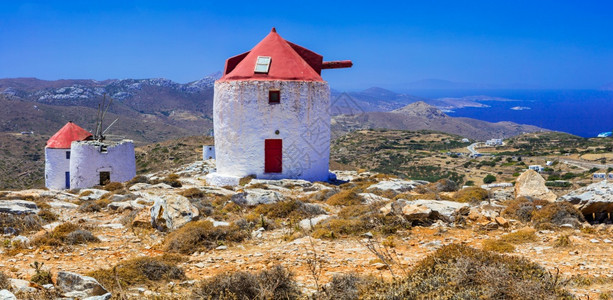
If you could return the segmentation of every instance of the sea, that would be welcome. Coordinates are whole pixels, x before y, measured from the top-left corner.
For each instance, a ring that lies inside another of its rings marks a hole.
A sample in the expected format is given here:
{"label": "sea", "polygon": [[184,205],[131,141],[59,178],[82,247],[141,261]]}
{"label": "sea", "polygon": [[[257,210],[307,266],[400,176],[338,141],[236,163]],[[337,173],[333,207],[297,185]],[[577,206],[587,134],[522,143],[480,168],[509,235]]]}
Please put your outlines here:
{"label": "sea", "polygon": [[599,133],[613,131],[613,91],[593,90],[411,90],[411,94],[418,96],[430,98],[457,97],[484,95],[509,99],[514,101],[477,101],[490,107],[476,108],[471,107],[455,109],[446,112],[449,116],[473,118],[490,122],[511,121],[516,123],[533,125],[550,130],[566,132],[583,137],[596,137]]}

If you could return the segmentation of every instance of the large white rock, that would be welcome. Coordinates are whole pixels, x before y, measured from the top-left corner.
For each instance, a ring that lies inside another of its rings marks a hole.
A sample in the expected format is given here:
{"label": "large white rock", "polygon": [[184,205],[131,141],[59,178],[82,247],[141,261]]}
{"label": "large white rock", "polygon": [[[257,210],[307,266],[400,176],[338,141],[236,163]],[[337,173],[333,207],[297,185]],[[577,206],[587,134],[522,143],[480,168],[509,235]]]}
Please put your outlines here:
{"label": "large white rock", "polygon": [[330,218],[330,217],[331,216],[323,214],[325,215],[320,215],[310,218],[301,220],[298,225],[304,230],[312,230],[314,226],[321,222]]}
{"label": "large white rock", "polygon": [[0,213],[5,213],[21,215],[30,214],[36,214],[40,211],[35,202],[30,201],[20,200],[0,200]]}
{"label": "large white rock", "polygon": [[385,202],[390,200],[391,199],[387,198],[371,193],[360,193],[357,195],[361,198],[363,203],[366,204],[372,204],[380,202]]}
{"label": "large white rock", "polygon": [[577,189],[561,197],[557,201],[567,201],[573,203],[585,215],[596,213],[613,213],[613,182],[603,181]]}
{"label": "large white rock", "polygon": [[170,230],[176,230],[189,222],[199,217],[199,210],[185,197],[174,194],[169,194],[162,197],[156,196],[154,197],[155,201],[153,206],[151,208],[151,223],[154,228],[163,229],[164,227]]}
{"label": "large white rock", "polygon": [[254,206],[260,204],[266,204],[275,203],[281,201],[285,199],[283,195],[276,191],[260,189],[248,189],[241,193],[238,193],[232,196],[231,200],[237,204],[241,205]]}
{"label": "large white rock", "polygon": [[411,190],[421,184],[415,181],[408,181],[396,179],[390,179],[392,180],[387,180],[379,182],[367,188],[368,191],[379,190],[385,191],[390,190],[399,193],[406,192]]}
{"label": "large white rock", "polygon": [[9,291],[5,289],[1,290],[0,291],[0,300],[17,300],[17,299],[15,295]]}
{"label": "large white rock", "polygon": [[469,211],[469,205],[466,203],[442,200],[418,200],[408,201],[403,199],[399,199],[381,208],[381,212],[385,214],[402,214],[409,220],[413,221],[418,220],[442,220],[448,222],[455,221],[455,214],[465,211],[467,214]]}
{"label": "large white rock", "polygon": [[515,192],[515,197],[528,197],[530,198],[544,200],[552,202],[556,200],[557,196],[547,188],[545,184],[545,180],[540,174],[533,170],[529,169],[520,175],[516,180],[514,192]]}
{"label": "large white rock", "polygon": [[66,297],[85,298],[95,296],[101,296],[107,294],[108,292],[104,287],[97,282],[97,280],[92,277],[86,276],[71,272],[65,271],[60,271],[57,275],[57,287]]}
{"label": "large white rock", "polygon": [[79,199],[85,201],[94,200],[98,200],[102,198],[105,195],[109,193],[109,191],[98,189],[84,189],[80,191],[80,194],[85,194],[84,196],[80,196]]}

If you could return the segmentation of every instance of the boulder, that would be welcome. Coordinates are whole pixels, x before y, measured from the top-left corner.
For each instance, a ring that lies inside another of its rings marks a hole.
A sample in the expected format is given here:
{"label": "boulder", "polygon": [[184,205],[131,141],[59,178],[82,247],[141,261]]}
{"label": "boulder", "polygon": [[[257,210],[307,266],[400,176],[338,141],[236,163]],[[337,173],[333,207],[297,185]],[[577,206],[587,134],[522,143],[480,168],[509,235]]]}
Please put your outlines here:
{"label": "boulder", "polygon": [[253,185],[260,184],[264,184],[270,186],[276,186],[286,188],[299,187],[306,188],[304,187],[309,187],[313,185],[310,181],[293,179],[270,180],[254,179],[253,179],[244,187],[249,187]]}
{"label": "boulder", "polygon": [[406,192],[411,190],[421,184],[415,181],[408,181],[396,179],[389,180],[381,181],[367,188],[368,191],[379,190],[385,191],[389,190],[393,191],[397,193],[401,193]]}
{"label": "boulder", "polygon": [[5,213],[21,215],[30,214],[36,214],[40,211],[35,202],[30,201],[20,200],[0,200],[0,213]]}
{"label": "boulder", "polygon": [[438,200],[415,200],[413,201],[407,201],[406,205],[402,208],[402,212],[405,217],[413,218],[411,220],[425,219],[421,216],[429,211],[427,218],[431,220],[441,220],[447,222],[453,222],[458,214],[469,214],[469,205],[466,203],[461,203],[452,201]]}
{"label": "boulder", "polygon": [[131,191],[138,191],[151,188],[151,184],[143,183],[137,183],[133,185],[128,189]]}
{"label": "boulder", "polygon": [[144,205],[140,204],[135,200],[131,200],[133,201],[117,202],[111,202],[107,207],[112,210],[119,211],[117,212],[122,212],[126,210],[139,210],[144,208]]}
{"label": "boulder", "polygon": [[84,298],[106,295],[109,292],[93,278],[88,276],[84,276],[76,273],[65,271],[61,271],[57,273],[56,287],[63,293],[65,297]]}
{"label": "boulder", "polygon": [[322,214],[324,215],[320,215],[310,218],[301,220],[298,225],[304,230],[312,230],[314,226],[321,222],[330,218],[330,216],[328,215]]}
{"label": "boulder", "polygon": [[52,200],[54,201],[48,201],[47,203],[51,208],[60,209],[76,209],[80,206],[79,205],[72,203],[64,201],[56,200]]}
{"label": "boulder", "polygon": [[410,204],[406,205],[402,208],[402,213],[408,221],[422,221],[430,218],[431,213],[432,215],[432,210],[426,206],[421,205]]}
{"label": "boulder", "polygon": [[240,193],[238,193],[232,196],[231,201],[237,204],[241,205],[254,206],[260,204],[267,204],[279,202],[284,200],[284,196],[280,193],[276,191],[267,190],[261,189],[250,189]]}
{"label": "boulder", "polygon": [[500,189],[497,189],[491,190],[491,197],[490,199],[494,201],[502,202],[515,199],[514,198],[514,192],[512,188],[504,188]]}
{"label": "boulder", "polygon": [[393,202],[389,203],[380,209],[380,212],[385,215],[398,215],[402,214],[402,210],[404,206],[406,206],[409,202],[410,201],[404,199],[400,199]]}
{"label": "boulder", "polygon": [[98,200],[100,199],[105,195],[109,193],[109,191],[97,189],[84,189],[80,191],[80,195],[84,195],[79,197],[79,199],[85,201],[94,200]]}
{"label": "boulder", "polygon": [[585,215],[613,213],[613,182],[602,181],[600,182],[591,184],[571,192],[561,197],[557,201],[566,201],[571,203]]}
{"label": "boulder", "polygon": [[359,193],[358,195],[361,199],[364,204],[371,204],[381,202],[385,202],[390,200],[391,199],[387,198],[371,193]]}
{"label": "boulder", "polygon": [[517,178],[514,191],[515,193],[515,197],[527,197],[535,199],[545,200],[551,202],[555,201],[558,197],[545,186],[545,180],[540,174],[533,170],[528,170],[523,173]]}
{"label": "boulder", "polygon": [[12,290],[17,293],[22,292],[27,293],[31,292],[35,292],[36,290],[35,288],[30,286],[30,282],[26,280],[18,279],[14,278],[10,278],[9,280],[11,287]]}
{"label": "boulder", "polygon": [[150,208],[151,216],[151,225],[155,228],[163,231],[164,229],[175,230],[195,219],[199,216],[199,210],[185,197],[174,194],[169,194],[162,197],[155,197],[154,205]]}
{"label": "boulder", "polygon": [[15,295],[9,291],[5,289],[1,290],[0,291],[0,300],[17,300],[17,299]]}

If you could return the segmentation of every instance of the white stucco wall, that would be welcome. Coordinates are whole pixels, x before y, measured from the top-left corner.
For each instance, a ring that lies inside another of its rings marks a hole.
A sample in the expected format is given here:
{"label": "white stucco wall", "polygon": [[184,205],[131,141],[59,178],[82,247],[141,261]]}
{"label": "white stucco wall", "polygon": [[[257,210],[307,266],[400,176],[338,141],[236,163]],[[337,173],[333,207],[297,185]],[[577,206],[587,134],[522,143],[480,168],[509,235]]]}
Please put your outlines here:
{"label": "white stucco wall", "polygon": [[[87,188],[100,184],[100,179],[99,172],[104,171],[110,172],[110,180],[113,182],[123,182],[128,181],[133,178],[136,174],[135,155],[133,142],[128,139],[118,143],[102,143],[94,141],[76,141],[71,144],[71,160],[70,164],[71,180],[71,188]],[[107,152],[104,153],[100,151],[102,145],[107,145]]]}
{"label": "white stucco wall", "polygon": [[203,160],[216,159],[215,152],[215,146],[213,145],[203,145]]}
{"label": "white stucco wall", "polygon": [[66,158],[66,152],[72,150],[68,149],[45,148],[45,186],[50,189],[66,189],[65,172],[70,172],[70,160]]}
{"label": "white stucco wall", "polygon": [[[215,85],[214,108],[214,118],[216,165],[219,175],[243,176],[252,175],[266,179],[295,178],[313,181],[326,181],[329,176],[329,158],[330,136],[329,88],[327,82],[295,81],[217,81]],[[264,173],[265,153],[265,139],[283,139],[282,173]],[[268,104],[269,89],[280,89],[281,100],[279,104]],[[274,133],[278,130],[279,134]]]}

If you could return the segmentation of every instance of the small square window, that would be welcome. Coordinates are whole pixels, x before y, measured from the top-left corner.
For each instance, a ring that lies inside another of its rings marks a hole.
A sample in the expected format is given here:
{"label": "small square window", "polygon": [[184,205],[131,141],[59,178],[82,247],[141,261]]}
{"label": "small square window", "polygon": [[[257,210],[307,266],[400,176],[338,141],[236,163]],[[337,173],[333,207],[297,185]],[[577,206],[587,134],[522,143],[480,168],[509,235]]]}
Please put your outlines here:
{"label": "small square window", "polygon": [[66,159],[70,159],[70,151],[66,151]]}
{"label": "small square window", "polygon": [[265,56],[258,56],[257,58],[255,67],[254,72],[257,73],[262,73],[267,74],[269,71],[269,69],[271,61],[271,57]]}
{"label": "small square window", "polygon": [[271,104],[276,103],[280,103],[280,91],[278,90],[270,90],[269,93],[269,103]]}

